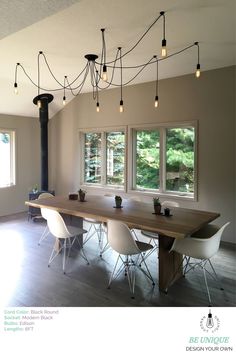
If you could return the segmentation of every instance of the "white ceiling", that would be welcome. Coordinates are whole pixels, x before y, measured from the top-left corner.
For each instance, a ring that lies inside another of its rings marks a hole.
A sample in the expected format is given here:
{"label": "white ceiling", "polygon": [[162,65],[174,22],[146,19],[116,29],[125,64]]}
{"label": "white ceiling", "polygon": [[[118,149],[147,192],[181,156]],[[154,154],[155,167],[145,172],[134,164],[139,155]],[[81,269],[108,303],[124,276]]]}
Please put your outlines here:
{"label": "white ceiling", "polygon": [[[118,46],[122,47],[124,51],[128,50],[139,38],[158,15],[161,10],[166,11],[166,36],[169,54],[197,41],[200,43],[200,59],[202,71],[228,66],[235,65],[236,39],[235,10],[235,0],[84,0],[77,1],[69,0],[14,0],[10,1],[0,1],[0,87],[1,93],[0,114],[8,114],[38,117],[38,108],[31,102],[37,94],[37,88],[33,86],[20,70],[18,76],[19,95],[15,95],[13,90],[15,65],[19,61],[36,82],[37,80],[37,55],[40,50],[44,52],[56,76],[62,81],[65,74],[72,81],[87,63],[83,56],[88,53],[100,54],[101,46],[101,39],[100,28],[106,28],[107,59],[112,59]],[[124,60],[124,65],[134,65],[144,63],[157,53],[159,57],[162,34],[162,21],[158,21],[142,42],[130,56]],[[159,63],[159,79],[182,75],[194,72],[196,64],[196,46],[189,51]],[[53,93],[55,99],[50,105],[50,117],[62,108],[62,99],[63,93]],[[152,64],[134,83],[155,80],[155,68]],[[42,67],[41,72],[41,81],[46,88],[54,88],[47,72]],[[89,81],[85,87],[84,92],[90,91]],[[67,100],[73,99],[67,94]]]}

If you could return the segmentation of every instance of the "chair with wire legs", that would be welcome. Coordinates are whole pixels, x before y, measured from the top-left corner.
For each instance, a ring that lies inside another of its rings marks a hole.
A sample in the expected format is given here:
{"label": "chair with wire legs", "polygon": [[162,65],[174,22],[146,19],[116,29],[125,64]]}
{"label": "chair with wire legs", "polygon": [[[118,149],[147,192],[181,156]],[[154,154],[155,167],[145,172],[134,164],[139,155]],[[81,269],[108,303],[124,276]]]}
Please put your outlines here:
{"label": "chair with wire legs", "polygon": [[[153,232],[142,230],[141,231],[141,235],[144,237],[140,238],[140,234],[138,238],[138,239],[144,241],[148,242],[152,244],[153,245],[153,249],[146,253],[144,257],[145,261],[148,257],[150,257],[153,252],[157,250],[159,246],[158,242],[158,238],[159,238],[158,234]],[[179,203],[174,201],[163,201],[161,204],[163,209],[164,208],[179,207]]]}
{"label": "chair with wire legs", "polygon": [[84,245],[95,235],[97,235],[99,246],[100,249],[102,249],[102,240],[104,231],[103,224],[103,223],[97,220],[89,218],[85,218],[83,219],[87,224],[88,222],[89,227],[87,231],[87,234],[84,240],[83,245]]}
{"label": "chair with wire legs", "polygon": [[[47,223],[42,234],[38,242],[38,245],[40,245],[43,240],[47,238],[46,237],[50,234],[50,232],[48,228]],[[48,192],[45,192],[41,193],[38,197],[38,199],[41,199],[54,197],[54,195]],[[41,214],[42,218],[46,220],[46,216],[43,211],[41,207]]]}
{"label": "chair with wire legs", "polygon": [[49,209],[42,208],[43,212],[46,217],[48,227],[52,235],[56,238],[55,243],[48,262],[48,267],[59,254],[63,251],[63,257],[62,261],[64,275],[66,271],[66,262],[70,254],[71,248],[77,240],[77,242],[81,249],[81,255],[84,260],[89,264],[88,259],[83,249],[80,241],[78,237],[83,234],[87,232],[86,230],[71,226],[67,226],[64,221],[61,215],[57,211]]}
{"label": "chair with wire legs", "polygon": [[[102,231],[104,235],[104,236],[105,237],[101,238],[100,247],[100,256],[102,259],[103,254],[108,250],[110,249],[110,247],[109,243],[107,239],[107,224],[108,223],[104,222],[102,224]],[[107,193],[103,195],[105,196],[103,197],[114,197],[114,194],[109,193]],[[103,246],[103,239],[105,239],[105,243]]]}
{"label": "chair with wire legs", "polygon": [[[118,253],[118,257],[111,275],[109,280],[108,289],[110,289],[112,282],[116,279],[124,272],[128,279],[129,287],[131,292],[132,298],[134,298],[135,286],[136,268],[143,272],[147,278],[151,281],[153,287],[155,284],[147,265],[143,257],[143,253],[151,249],[153,246],[147,243],[140,242],[135,240],[133,234],[126,224],[119,221],[113,220],[108,220],[107,227],[108,225],[108,230],[107,234],[110,247]],[[145,270],[139,267],[140,257],[145,267]],[[118,268],[117,267],[120,260],[121,263]]]}
{"label": "chair with wire legs", "polygon": [[[183,260],[180,266],[181,268],[183,264],[183,275],[185,276],[189,271],[194,270],[198,267],[202,269],[210,307],[212,303],[208,284],[207,279],[207,275],[209,275],[214,279],[220,283],[219,280],[211,261],[211,258],[218,252],[221,238],[223,233],[225,229],[230,223],[229,221],[220,228],[215,225],[210,224],[206,226],[192,235],[191,237],[187,237],[183,239],[175,239],[170,251],[170,252],[174,251],[183,255],[184,255]],[[219,289],[224,290],[221,285]],[[210,267],[207,270],[207,265]]]}

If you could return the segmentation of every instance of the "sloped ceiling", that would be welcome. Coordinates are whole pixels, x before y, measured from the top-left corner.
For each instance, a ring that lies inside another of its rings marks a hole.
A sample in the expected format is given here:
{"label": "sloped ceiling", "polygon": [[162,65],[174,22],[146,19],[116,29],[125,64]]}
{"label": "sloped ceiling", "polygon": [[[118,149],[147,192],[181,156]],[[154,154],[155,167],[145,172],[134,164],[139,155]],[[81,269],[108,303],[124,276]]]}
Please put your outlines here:
{"label": "sloped ceiling", "polygon": [[[200,58],[202,71],[228,66],[235,65],[236,40],[235,11],[235,0],[183,0],[179,1],[165,0],[85,0],[78,1],[60,0],[14,0],[14,1],[0,1],[0,88],[1,92],[0,107],[0,114],[6,114],[38,117],[38,108],[31,102],[37,94],[37,89],[20,70],[18,77],[19,95],[14,95],[13,87],[14,83],[15,63],[20,62],[37,83],[37,55],[40,50],[44,52],[55,75],[61,82],[66,74],[71,81],[83,69],[86,63],[84,55],[88,53],[101,54],[101,39],[100,28],[106,28],[107,59],[113,59],[118,46],[122,47],[124,51],[129,50],[163,9],[166,13],[166,35],[169,53],[176,51],[196,41],[200,42]],[[137,65],[145,62],[155,54],[159,55],[162,36],[162,22],[160,21],[152,29],[132,54],[124,60],[124,65]],[[159,79],[182,75],[194,72],[196,64],[196,46],[192,50],[176,57],[159,63]],[[50,105],[50,117],[61,109],[63,92],[53,92],[54,100]],[[135,83],[155,80],[156,75],[155,68],[151,66],[136,79]],[[53,84],[46,69],[41,68],[41,77],[44,87],[52,88],[59,87]],[[88,79],[83,92],[92,91]],[[68,93],[67,100],[74,99]]]}

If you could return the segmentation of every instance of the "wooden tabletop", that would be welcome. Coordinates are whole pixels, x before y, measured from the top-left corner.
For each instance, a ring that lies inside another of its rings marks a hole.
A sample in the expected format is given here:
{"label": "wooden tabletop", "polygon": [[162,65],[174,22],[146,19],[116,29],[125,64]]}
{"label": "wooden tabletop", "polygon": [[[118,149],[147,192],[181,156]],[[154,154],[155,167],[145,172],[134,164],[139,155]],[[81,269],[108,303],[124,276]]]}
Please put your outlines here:
{"label": "wooden tabletop", "polygon": [[69,200],[69,198],[64,196],[56,196],[52,198],[48,198],[37,200],[26,201],[24,204],[35,207],[44,207],[56,210],[61,213],[94,219],[105,222],[109,219],[115,219],[125,222],[129,227],[156,232],[159,234],[176,238],[182,238],[190,235],[220,216],[220,213],[182,208],[171,208],[171,212],[172,216],[168,217],[161,215],[157,215],[153,214],[153,207],[152,203],[147,203],[124,199],[122,203],[123,208],[119,209],[114,208],[115,204],[114,197],[106,197],[102,196],[86,195],[86,202],[81,202],[77,200]]}

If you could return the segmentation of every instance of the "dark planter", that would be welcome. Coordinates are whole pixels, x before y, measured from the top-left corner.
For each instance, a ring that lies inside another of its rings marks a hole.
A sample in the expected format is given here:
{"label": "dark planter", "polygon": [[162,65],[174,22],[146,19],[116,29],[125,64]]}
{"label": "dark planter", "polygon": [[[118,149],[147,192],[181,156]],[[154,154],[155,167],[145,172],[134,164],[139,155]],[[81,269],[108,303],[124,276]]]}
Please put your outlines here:
{"label": "dark planter", "polygon": [[161,214],[161,205],[154,205],[154,208],[155,214]]}
{"label": "dark planter", "polygon": [[85,193],[79,193],[79,200],[82,202],[86,201],[85,200]]}

